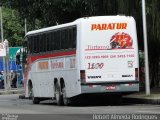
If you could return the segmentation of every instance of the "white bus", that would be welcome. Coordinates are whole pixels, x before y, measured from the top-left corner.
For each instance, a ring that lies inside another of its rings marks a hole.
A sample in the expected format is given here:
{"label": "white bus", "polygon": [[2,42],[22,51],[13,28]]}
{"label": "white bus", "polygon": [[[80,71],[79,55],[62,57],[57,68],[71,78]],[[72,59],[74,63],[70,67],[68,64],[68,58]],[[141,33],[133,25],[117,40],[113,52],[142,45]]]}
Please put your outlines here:
{"label": "white bus", "polygon": [[70,99],[77,96],[87,94],[97,94],[118,93],[122,95],[128,93],[139,92],[139,77],[138,70],[139,72],[138,49],[137,40],[136,25],[135,21],[133,17],[125,16],[97,16],[95,17],[80,18],[73,22],[37,30],[28,32],[25,37],[24,44],[23,65],[25,89],[25,97],[32,98],[34,104],[38,104],[42,100],[50,98],[55,99],[58,105],[67,105]]}

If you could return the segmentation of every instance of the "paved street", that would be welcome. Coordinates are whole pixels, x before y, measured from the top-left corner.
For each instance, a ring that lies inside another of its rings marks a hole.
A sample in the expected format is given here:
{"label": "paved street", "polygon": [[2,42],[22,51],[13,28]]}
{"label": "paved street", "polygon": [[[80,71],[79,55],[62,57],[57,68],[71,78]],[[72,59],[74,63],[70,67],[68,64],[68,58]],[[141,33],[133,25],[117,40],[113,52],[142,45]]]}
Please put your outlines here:
{"label": "paved street", "polygon": [[116,106],[112,105],[105,105],[98,103],[92,105],[89,104],[73,106],[58,106],[54,103],[51,101],[47,101],[43,102],[38,105],[33,105],[31,101],[32,100],[24,99],[19,99],[17,94],[13,94],[11,95],[1,95],[0,98],[0,113],[4,113],[23,114],[93,114],[97,113],[99,114],[118,113],[122,114],[120,113],[137,113],[156,114],[160,114],[160,105],[141,104],[132,104],[124,103],[121,105]]}
{"label": "paved street", "polygon": [[[54,103],[51,101],[45,101],[37,105],[33,105],[31,100],[25,99],[19,99],[19,95],[15,94],[11,94],[9,95],[0,95],[0,113],[4,116],[3,114],[8,114],[15,115],[19,114],[19,117],[23,119],[21,120],[25,120],[29,119],[32,120],[32,118],[41,120],[49,117],[53,119],[54,118],[58,120],[60,119],[71,120],[83,119],[84,120],[93,119],[93,115],[96,114],[106,114],[104,115],[111,114],[156,114],[160,114],[160,105],[140,104],[123,103],[122,105],[109,105],[98,103],[98,100],[97,103],[89,104],[90,103],[84,105],[84,104],[72,106],[58,106]],[[33,114],[31,115],[27,115],[25,114]]]}

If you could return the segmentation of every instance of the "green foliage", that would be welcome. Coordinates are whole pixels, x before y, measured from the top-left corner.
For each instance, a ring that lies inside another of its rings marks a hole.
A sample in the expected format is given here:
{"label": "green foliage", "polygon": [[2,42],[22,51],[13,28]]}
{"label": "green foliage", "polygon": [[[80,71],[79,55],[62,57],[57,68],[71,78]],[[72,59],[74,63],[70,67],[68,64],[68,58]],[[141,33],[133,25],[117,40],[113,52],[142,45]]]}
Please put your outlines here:
{"label": "green foliage", "polygon": [[4,37],[5,40],[6,38],[9,42],[9,46],[13,47],[16,46],[20,46],[21,44],[21,42],[23,38],[23,34],[22,34],[24,30],[23,29],[22,25],[20,24],[19,15],[18,17],[18,12],[15,10],[14,10],[7,8],[2,7],[3,21]]}
{"label": "green foliage", "polygon": [[18,2],[17,3],[19,12],[22,17],[23,18],[27,18],[28,23],[31,24],[32,28],[31,27],[32,31],[36,26],[35,26],[37,18],[40,22],[41,20],[41,26],[39,27],[44,27],[56,25],[57,23],[60,24],[73,21],[74,20],[81,17],[89,11],[88,7],[89,7],[88,1],[87,3],[86,0],[48,0],[38,0],[40,1],[35,0],[29,1],[31,0],[27,0],[21,1],[23,0],[18,0]]}
{"label": "green foliage", "polygon": [[147,24],[148,39],[149,55],[149,59],[150,65],[149,63],[150,69],[151,86],[152,87],[156,87],[160,86],[160,56],[159,52],[160,50],[160,16],[159,12],[160,8],[159,5],[160,7],[160,1],[158,0],[147,0],[147,23],[150,23],[148,24]]}

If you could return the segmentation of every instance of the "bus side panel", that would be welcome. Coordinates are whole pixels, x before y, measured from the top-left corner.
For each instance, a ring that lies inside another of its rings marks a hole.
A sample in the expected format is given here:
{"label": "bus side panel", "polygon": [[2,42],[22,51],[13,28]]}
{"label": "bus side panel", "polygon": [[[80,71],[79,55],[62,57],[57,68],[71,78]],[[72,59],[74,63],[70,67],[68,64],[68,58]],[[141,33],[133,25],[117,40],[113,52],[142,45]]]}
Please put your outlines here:
{"label": "bus side panel", "polygon": [[71,55],[73,56],[58,57],[47,59],[40,59],[36,61],[32,64],[31,71],[31,78],[33,86],[34,94],[35,97],[54,97],[54,79],[60,80],[64,80],[65,85],[67,94],[67,97],[72,97],[77,95],[80,94],[80,82],[78,81],[76,63],[76,59],[75,55]]}

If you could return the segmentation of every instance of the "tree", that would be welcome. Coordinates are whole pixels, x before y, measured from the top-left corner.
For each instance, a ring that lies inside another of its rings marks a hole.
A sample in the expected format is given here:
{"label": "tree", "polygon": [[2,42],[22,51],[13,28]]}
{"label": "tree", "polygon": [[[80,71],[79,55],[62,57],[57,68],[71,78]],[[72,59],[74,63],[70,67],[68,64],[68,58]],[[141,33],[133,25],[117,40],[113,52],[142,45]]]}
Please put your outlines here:
{"label": "tree", "polygon": [[148,39],[149,55],[149,63],[150,73],[151,83],[151,87],[156,87],[160,86],[160,53],[159,55],[160,47],[160,25],[159,27],[160,23],[160,16],[159,12],[160,8],[159,5],[160,7],[160,1],[158,0],[147,0],[147,23],[150,23],[148,24],[147,24],[148,32],[147,30],[148,35]]}
{"label": "tree", "polygon": [[13,46],[12,47],[16,46],[20,46],[23,44],[21,44],[24,34],[23,35],[24,30],[21,24],[20,23],[19,17],[18,16],[18,12],[16,10],[12,10],[8,8],[4,8],[3,6],[3,21],[4,37],[6,40],[7,38],[9,42],[9,46]]}

